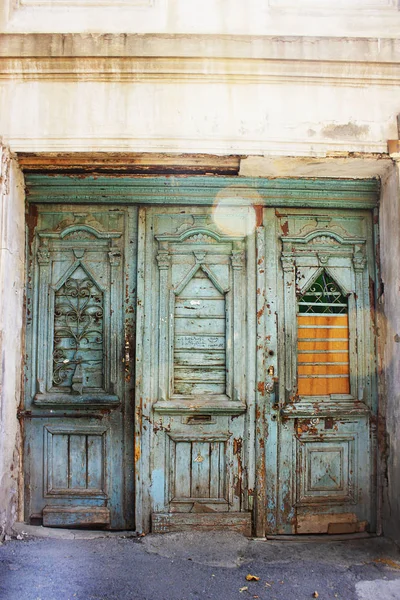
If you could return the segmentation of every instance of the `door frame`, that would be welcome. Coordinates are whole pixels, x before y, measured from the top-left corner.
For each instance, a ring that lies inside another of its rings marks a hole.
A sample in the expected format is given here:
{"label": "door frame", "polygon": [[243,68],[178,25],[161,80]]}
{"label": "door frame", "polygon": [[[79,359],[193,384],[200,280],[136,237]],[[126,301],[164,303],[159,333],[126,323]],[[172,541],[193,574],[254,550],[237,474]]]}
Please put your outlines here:
{"label": "door frame", "polygon": [[[362,209],[373,210],[377,218],[377,205],[379,194],[379,182],[375,179],[348,180],[344,179],[271,179],[239,177],[217,177],[194,176],[185,178],[171,177],[124,177],[118,178],[103,176],[82,178],[65,175],[53,175],[26,173],[26,183],[29,203],[52,204],[98,204],[101,197],[101,203],[113,205],[125,204],[132,205],[198,205],[213,206],[216,198],[227,193],[238,203],[241,197],[251,200],[259,216],[263,209],[287,208]],[[260,341],[257,352],[256,363],[258,370],[256,392],[257,398],[254,415],[254,446],[255,476],[253,492],[249,498],[249,507],[253,506],[254,535],[263,538],[269,526],[268,519],[272,519],[277,509],[274,503],[276,483],[266,472],[267,460],[273,460],[277,445],[271,438],[266,455],[264,440],[266,436],[265,393],[276,394],[276,385],[266,372],[267,367],[274,366],[276,370],[277,353],[266,356],[265,344],[261,343],[270,333],[262,314],[265,307],[264,296],[264,274],[266,268],[265,257],[277,252],[269,240],[265,240],[264,223],[258,217],[257,228],[257,254],[260,262],[257,268],[257,280],[260,285],[260,293],[256,297],[258,320],[257,337]],[[135,473],[136,491],[136,530],[145,532],[150,528],[148,500],[143,493],[143,479],[146,466],[139,450],[142,434],[137,417],[136,422],[135,460],[137,468]],[[266,513],[267,497],[271,501],[270,512]],[[377,224],[375,230],[375,248],[378,238]],[[379,274],[375,273],[375,284]],[[261,415],[261,419],[256,419],[257,414]],[[143,240],[138,241],[139,248]]]}

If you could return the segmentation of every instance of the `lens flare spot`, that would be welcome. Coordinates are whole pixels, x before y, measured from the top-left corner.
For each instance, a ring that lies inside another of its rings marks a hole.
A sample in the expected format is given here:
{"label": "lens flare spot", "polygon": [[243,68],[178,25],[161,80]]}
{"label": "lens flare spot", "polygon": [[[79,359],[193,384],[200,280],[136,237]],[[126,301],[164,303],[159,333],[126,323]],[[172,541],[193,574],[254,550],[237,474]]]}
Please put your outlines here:
{"label": "lens flare spot", "polygon": [[217,195],[212,212],[213,219],[216,226],[222,234],[235,237],[244,237],[250,235],[255,231],[256,225],[256,212],[254,206],[257,202],[254,196],[258,194],[253,190],[249,190],[245,188],[226,188]]}

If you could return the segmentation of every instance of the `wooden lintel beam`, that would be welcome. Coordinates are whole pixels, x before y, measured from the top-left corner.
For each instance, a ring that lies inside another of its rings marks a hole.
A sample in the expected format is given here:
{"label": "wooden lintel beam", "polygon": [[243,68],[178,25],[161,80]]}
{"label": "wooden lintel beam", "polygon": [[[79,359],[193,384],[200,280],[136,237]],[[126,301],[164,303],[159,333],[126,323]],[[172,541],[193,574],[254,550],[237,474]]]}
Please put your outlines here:
{"label": "wooden lintel beam", "polygon": [[19,164],[24,172],[37,173],[49,172],[60,173],[72,173],[87,174],[100,172],[146,175],[164,174],[212,175],[238,175],[241,156],[237,155],[222,156],[202,154],[171,154],[149,153],[133,153],[123,152],[117,153],[85,152],[74,152],[72,153],[18,153]]}

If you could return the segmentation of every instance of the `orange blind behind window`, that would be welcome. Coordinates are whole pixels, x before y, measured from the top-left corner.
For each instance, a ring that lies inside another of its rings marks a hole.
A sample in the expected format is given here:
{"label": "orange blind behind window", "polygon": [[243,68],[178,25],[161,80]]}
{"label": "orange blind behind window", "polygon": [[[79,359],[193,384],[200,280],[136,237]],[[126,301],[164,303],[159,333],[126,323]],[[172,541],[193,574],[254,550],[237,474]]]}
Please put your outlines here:
{"label": "orange blind behind window", "polygon": [[349,336],[348,315],[326,314],[321,315],[311,314],[298,314],[298,395],[350,394],[349,372]]}

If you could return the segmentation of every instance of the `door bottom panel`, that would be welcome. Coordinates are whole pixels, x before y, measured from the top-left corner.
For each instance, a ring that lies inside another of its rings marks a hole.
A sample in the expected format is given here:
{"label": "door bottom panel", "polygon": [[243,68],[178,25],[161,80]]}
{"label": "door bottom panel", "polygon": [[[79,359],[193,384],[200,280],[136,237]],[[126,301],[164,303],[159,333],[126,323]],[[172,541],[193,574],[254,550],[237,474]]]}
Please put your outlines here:
{"label": "door bottom panel", "polygon": [[59,506],[46,505],[43,510],[43,526],[66,528],[75,528],[106,527],[110,525],[110,510],[105,507],[71,506]]}
{"label": "door bottom panel", "polygon": [[251,512],[228,512],[224,513],[205,513],[201,514],[189,513],[153,513],[152,518],[152,533],[165,533],[187,531],[205,531],[216,530],[233,531],[244,535],[250,537],[252,528]]}

